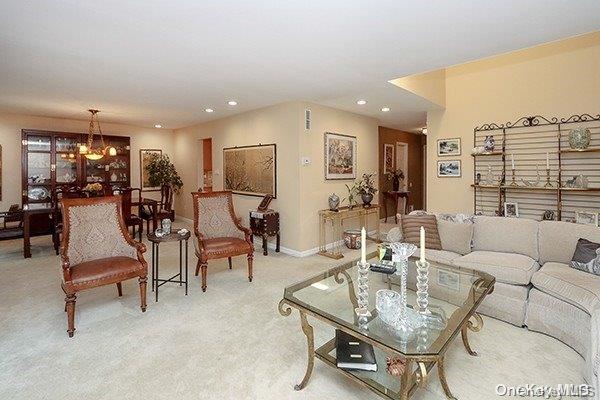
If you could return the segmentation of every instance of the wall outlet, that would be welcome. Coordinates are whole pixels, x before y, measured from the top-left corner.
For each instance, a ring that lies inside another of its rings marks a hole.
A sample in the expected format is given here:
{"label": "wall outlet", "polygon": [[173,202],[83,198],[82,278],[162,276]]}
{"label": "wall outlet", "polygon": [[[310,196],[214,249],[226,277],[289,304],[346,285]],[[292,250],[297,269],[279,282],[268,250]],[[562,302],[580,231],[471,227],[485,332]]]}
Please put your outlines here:
{"label": "wall outlet", "polygon": [[301,165],[306,166],[310,165],[311,163],[310,159],[308,158],[310,157],[301,157]]}

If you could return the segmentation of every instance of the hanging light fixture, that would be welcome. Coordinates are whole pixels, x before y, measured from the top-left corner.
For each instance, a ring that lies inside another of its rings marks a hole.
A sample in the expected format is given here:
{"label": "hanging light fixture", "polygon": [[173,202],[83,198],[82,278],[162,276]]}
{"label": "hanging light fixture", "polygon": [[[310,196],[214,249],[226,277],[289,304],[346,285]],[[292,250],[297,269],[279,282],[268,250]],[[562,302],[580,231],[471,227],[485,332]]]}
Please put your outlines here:
{"label": "hanging light fixture", "polygon": [[[97,115],[100,110],[88,109],[91,115],[88,133],[87,143],[80,145],[79,150],[80,154],[91,160],[98,160],[104,157],[108,153],[109,156],[116,156],[117,152],[115,148],[111,146],[106,146],[104,140]],[[93,137],[94,139],[95,126],[97,126],[97,130],[100,136],[101,146],[94,149]]]}

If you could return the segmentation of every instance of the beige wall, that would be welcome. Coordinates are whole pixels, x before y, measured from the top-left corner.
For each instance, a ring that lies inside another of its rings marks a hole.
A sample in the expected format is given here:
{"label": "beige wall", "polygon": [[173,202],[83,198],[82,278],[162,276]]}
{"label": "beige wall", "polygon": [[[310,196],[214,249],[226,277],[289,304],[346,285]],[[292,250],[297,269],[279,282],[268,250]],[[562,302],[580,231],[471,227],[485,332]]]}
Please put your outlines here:
{"label": "beige wall", "polygon": [[[87,131],[89,122],[84,120],[72,120],[40,117],[12,114],[0,114],[0,145],[2,145],[2,201],[0,201],[0,210],[6,210],[12,204],[21,204],[21,129],[33,129],[81,133]],[[139,187],[140,174],[139,165],[139,148],[160,148],[173,158],[173,134],[171,130],[147,128],[116,124],[102,123],[103,134],[129,136],[131,140],[131,183],[133,187]]]}
{"label": "beige wall", "polygon": [[[473,190],[470,186],[473,181],[473,162],[470,151],[473,146],[473,128],[488,122],[504,123],[525,116],[537,114],[552,117],[567,117],[573,114],[589,113],[595,115],[600,112],[600,32],[540,46],[529,49],[446,69],[446,109],[428,112],[427,158],[428,162],[427,181],[427,206],[429,210],[444,212],[473,212]],[[460,137],[462,141],[462,178],[437,178],[436,139]]]}
{"label": "beige wall", "polygon": [[[326,208],[328,196],[334,192],[344,198],[346,191],[344,184],[350,181],[324,181],[324,132],[329,131],[358,136],[358,173],[377,171],[377,120],[314,104],[299,102],[289,102],[253,111],[175,131],[176,166],[182,177],[186,192],[177,199],[176,208],[180,214],[188,218],[193,218],[193,207],[189,191],[197,186],[199,145],[201,139],[212,137],[214,190],[223,189],[223,178],[222,149],[226,147],[273,143],[277,143],[277,197],[270,206],[279,211],[281,216],[282,246],[297,252],[304,252],[318,247],[318,210]],[[237,214],[243,218],[244,223],[248,224],[248,210],[256,208],[261,198],[238,195],[234,195],[234,204]],[[304,129],[304,108],[312,109],[312,128],[308,133]],[[301,157],[309,157],[311,165],[301,166]]]}

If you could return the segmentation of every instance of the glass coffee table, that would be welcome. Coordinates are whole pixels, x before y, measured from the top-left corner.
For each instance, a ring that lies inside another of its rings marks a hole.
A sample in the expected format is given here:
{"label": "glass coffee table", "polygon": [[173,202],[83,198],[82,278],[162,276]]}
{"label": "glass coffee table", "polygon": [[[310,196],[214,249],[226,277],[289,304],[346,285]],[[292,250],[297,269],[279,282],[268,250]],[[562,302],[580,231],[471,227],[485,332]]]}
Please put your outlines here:
{"label": "glass coffee table", "polygon": [[[378,317],[375,308],[376,292],[380,289],[390,289],[400,292],[400,276],[369,272],[369,308],[372,315],[365,326],[359,324],[355,312],[357,305],[357,271],[356,260],[334,268],[286,288],[278,309],[283,316],[289,316],[294,308],[299,310],[302,330],[307,339],[308,351],[308,363],[305,375],[301,382],[294,387],[300,391],[307,385],[313,369],[315,357],[337,369],[335,350],[336,346],[335,337],[315,350],[313,328],[308,321],[307,316],[313,317],[335,328],[373,345],[378,365],[378,372],[372,372],[338,369],[341,373],[365,386],[384,398],[405,400],[412,396],[417,389],[426,385],[428,373],[437,365],[439,380],[447,398],[454,399],[446,380],[444,369],[444,356],[450,344],[459,333],[467,352],[474,357],[478,354],[470,348],[467,331],[479,332],[483,325],[483,320],[476,310],[485,297],[493,291],[495,278],[486,273],[430,261],[429,276],[429,309],[444,322],[436,327],[419,327],[407,337],[399,337],[397,332]],[[408,306],[416,307],[416,258],[410,258],[408,269]],[[368,255],[368,261],[375,262],[376,252]]]}

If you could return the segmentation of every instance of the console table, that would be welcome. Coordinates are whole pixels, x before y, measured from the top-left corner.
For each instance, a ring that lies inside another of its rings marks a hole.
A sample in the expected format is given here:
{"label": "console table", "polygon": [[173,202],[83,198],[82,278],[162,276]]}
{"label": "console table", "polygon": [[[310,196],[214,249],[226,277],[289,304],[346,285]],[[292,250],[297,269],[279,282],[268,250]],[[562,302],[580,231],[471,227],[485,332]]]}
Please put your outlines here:
{"label": "console table", "polygon": [[397,211],[398,207],[398,203],[401,198],[405,198],[405,205],[404,210],[405,214],[408,214],[408,209],[409,197],[410,191],[387,191],[383,192],[384,198],[385,222],[387,222],[388,214],[389,216],[388,209],[388,199],[392,200],[395,207],[394,210],[395,223],[398,224]]}
{"label": "console table", "polygon": [[[379,206],[374,204],[369,207],[355,206],[353,208],[345,207],[341,207],[338,211],[324,210],[319,210],[319,222],[320,226],[319,237],[319,250],[318,254],[335,259],[343,258],[341,252],[343,225],[345,220],[358,218],[360,222],[360,226],[365,228],[367,232],[367,239],[379,243],[380,230],[379,221]],[[375,228],[376,230],[375,237],[368,236],[369,230],[369,226],[368,219],[374,214],[376,221]],[[327,235],[327,226],[331,226],[331,235]],[[331,243],[331,249],[327,249],[328,243]]]}

